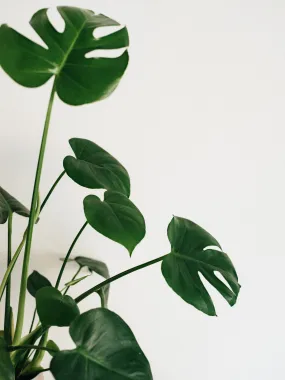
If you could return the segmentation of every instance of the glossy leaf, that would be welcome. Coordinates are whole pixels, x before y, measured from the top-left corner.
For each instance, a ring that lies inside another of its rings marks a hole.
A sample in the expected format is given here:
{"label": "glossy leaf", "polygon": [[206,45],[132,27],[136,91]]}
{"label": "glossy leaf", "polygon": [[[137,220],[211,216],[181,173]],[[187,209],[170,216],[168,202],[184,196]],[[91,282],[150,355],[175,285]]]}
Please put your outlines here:
{"label": "glossy leaf", "polygon": [[27,287],[27,289],[32,296],[35,297],[38,290],[45,287],[50,287],[52,286],[49,280],[38,272],[39,271],[33,271],[28,278]]}
{"label": "glossy leaf", "polygon": [[45,326],[69,326],[72,321],[80,314],[78,307],[74,300],[69,296],[61,294],[59,290],[51,287],[46,287],[39,290],[36,295],[36,304],[37,310],[41,323]]}
{"label": "glossy leaf", "polygon": [[47,46],[47,49],[28,39],[7,25],[2,25],[0,29],[0,64],[10,77],[20,84],[27,87],[38,87],[47,82],[51,77],[56,76],[56,90],[60,98],[66,103],[73,105],[78,105],[93,102],[105,98],[112,93],[117,86],[128,64],[128,55],[127,51],[117,58],[86,58],[86,54],[96,50],[108,50],[128,47],[129,42],[127,29],[123,28],[113,33],[100,38],[94,38],[93,33],[98,27],[119,26],[117,22],[101,14],[97,15],[89,10],[66,6],[57,8],[65,23],[64,33],[58,33],[50,22],[47,13],[47,9],[42,9],[35,13],[30,22],[31,26]]}
{"label": "glossy leaf", "polygon": [[[174,217],[168,227],[168,237],[171,244],[171,253],[162,261],[162,272],[169,286],[180,296],[187,302],[206,314],[213,316],[216,315],[214,304],[210,296],[199,277],[199,272],[214,287],[215,287],[231,306],[235,304],[237,299],[240,288],[236,272],[232,263],[227,255],[219,250],[220,246],[215,238],[196,224],[186,219],[178,217]],[[224,278],[230,287],[226,286],[216,275],[215,272],[219,272]],[[218,249],[210,249],[206,247],[216,246]]]}
{"label": "glossy leaf", "polygon": [[7,220],[10,213],[17,213],[17,214],[25,217],[29,217],[29,210],[12,196],[1,187],[0,188],[0,224],[4,224]]}
{"label": "glossy leaf", "polygon": [[101,201],[96,195],[89,195],[84,200],[84,210],[87,221],[97,231],[107,237],[125,246],[131,255],[136,245],[145,237],[145,222],[143,216],[135,205],[124,195],[120,193],[111,191],[106,191],[104,194],[104,201]]}
{"label": "glossy leaf", "polygon": [[68,176],[78,184],[84,187],[94,189],[103,189],[117,191],[129,196],[130,194],[130,178],[125,168],[111,155],[99,146],[89,140],[77,138],[73,138],[68,141],[76,157],[66,156],[63,162],[64,168]]}
{"label": "glossy leaf", "polygon": [[[80,256],[79,256],[75,258],[75,260],[79,266],[88,268],[90,272],[94,272],[106,279],[110,278],[110,274],[107,265],[103,262],[95,259],[91,259],[86,257]],[[105,300],[105,301],[107,305],[109,294],[110,286],[108,283],[103,289],[103,296]]]}
{"label": "glossy leaf", "polygon": [[53,351],[49,351],[49,353],[51,356],[55,356],[56,352],[59,352],[60,350],[58,346],[53,340],[49,340],[47,343],[46,347],[51,350]]}
{"label": "glossy leaf", "polygon": [[117,315],[107,309],[98,308],[82,314],[70,325],[70,334],[76,346],[75,350],[63,351],[55,355],[51,362],[51,371],[56,380],[89,380],[93,379],[100,380],[152,380],[151,370],[148,361],[139,346],[132,332],[126,323]]}
{"label": "glossy leaf", "polygon": [[9,352],[8,352],[6,343],[3,337],[0,337],[0,380],[15,380],[15,371],[12,362],[10,358]]}

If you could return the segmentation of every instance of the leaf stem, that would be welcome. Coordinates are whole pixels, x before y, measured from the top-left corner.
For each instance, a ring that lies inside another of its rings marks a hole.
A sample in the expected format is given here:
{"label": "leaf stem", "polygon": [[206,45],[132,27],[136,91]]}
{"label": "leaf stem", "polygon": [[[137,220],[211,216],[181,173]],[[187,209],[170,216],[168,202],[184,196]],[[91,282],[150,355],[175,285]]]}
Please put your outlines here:
{"label": "leaf stem", "polygon": [[29,333],[31,333],[33,329],[34,324],[37,312],[36,307],[33,314],[33,316],[31,324],[29,331]]}
{"label": "leaf stem", "polygon": [[[11,277],[9,276],[6,287],[5,313],[4,325],[5,337],[7,344],[11,344],[12,339],[11,332],[11,283]],[[11,261],[12,257],[12,228],[13,214],[14,213],[10,212],[8,218],[8,240],[7,261],[7,267],[8,267]]]}
{"label": "leaf stem", "polygon": [[21,337],[24,321],[25,302],[26,298],[26,292],[28,273],[32,241],[34,226],[36,219],[36,215],[39,191],[39,188],[42,171],[45,152],[47,140],[50,121],[52,108],[56,89],[56,80],[55,80],[52,88],[48,105],[45,123],[44,126],[39,154],[37,168],[35,178],[32,198],[30,210],[30,214],[27,232],[27,239],[25,247],[25,251],[22,269],[22,273],[20,290],[20,294],[18,308],[18,315],[15,334],[14,340],[14,344],[18,343]]}
{"label": "leaf stem", "polygon": [[[74,281],[76,279],[83,267],[84,266],[79,266],[79,268],[76,272],[75,274],[71,280],[72,281]],[[67,286],[66,290],[64,291],[63,295],[66,295],[70,287],[71,286]]]}
{"label": "leaf stem", "polygon": [[98,292],[98,290],[112,282],[117,280],[133,272],[137,271],[146,267],[154,264],[163,260],[167,255],[163,255],[163,256],[157,258],[153,260],[146,262],[135,267],[131,268],[116,275],[106,280],[91,288],[76,298],[75,301],[78,303],[90,295],[95,292]]}
{"label": "leaf stem", "polygon": [[57,351],[53,349],[49,348],[45,346],[31,345],[21,345],[17,346],[9,346],[8,349],[9,351],[24,350],[33,350],[31,349],[38,350],[42,350],[54,353],[58,352]]}
{"label": "leaf stem", "polygon": [[51,195],[53,192],[55,188],[63,176],[64,176],[65,172],[66,171],[63,171],[56,180],[50,189],[41,205],[40,210],[41,211],[42,211]]}
{"label": "leaf stem", "polygon": [[65,257],[64,261],[62,265],[55,285],[56,289],[58,289],[63,273],[69,258],[72,251],[77,241],[84,230],[88,224],[88,222],[86,221],[81,228],[74,239]]}

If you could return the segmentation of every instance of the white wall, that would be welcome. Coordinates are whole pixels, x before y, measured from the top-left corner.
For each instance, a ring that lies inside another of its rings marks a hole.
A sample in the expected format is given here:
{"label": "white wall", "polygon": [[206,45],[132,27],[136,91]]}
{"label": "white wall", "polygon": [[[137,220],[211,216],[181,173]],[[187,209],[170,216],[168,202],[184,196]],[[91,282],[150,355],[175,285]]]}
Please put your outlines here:
{"label": "white wall", "polygon": [[[168,252],[169,246],[166,235],[166,227],[173,214],[189,218],[202,225],[217,237],[236,265],[243,286],[237,306],[231,310],[216,292],[212,291],[218,310],[219,318],[206,317],[185,303],[168,288],[161,275],[159,265],[120,280],[112,285],[110,308],[119,314],[129,323],[151,363],[155,380],[229,380],[281,380],[284,376],[284,265],[285,157],[284,153],[285,51],[285,4],[283,0],[203,0],[197,1],[69,0],[69,4],[88,8],[105,13],[128,25],[131,39],[131,59],[128,71],[118,90],[108,101],[76,108],[68,106],[57,100],[53,115],[41,188],[43,196],[62,169],[62,158],[70,152],[67,140],[71,137],[82,137],[91,139],[113,154],[127,167],[132,179],[132,198],[144,213],[148,228],[147,236],[130,260],[122,247],[100,236],[89,227],[77,245],[74,253],[103,259],[108,263],[112,274]],[[29,206],[38,149],[50,84],[34,90],[19,87],[1,71],[0,75],[1,91],[0,113],[1,127],[1,185]],[[31,269],[37,269],[54,281],[60,264],[58,258],[63,256],[84,220],[82,200],[87,191],[65,178],[59,186],[36,228]],[[27,23],[33,12],[42,7],[60,5],[60,0],[1,1],[1,22],[7,22],[28,36],[36,38]],[[65,329],[54,329],[51,335],[59,340],[60,348],[70,347]],[[16,245],[27,221],[17,217],[14,236]],[[94,277],[72,291],[74,296],[100,279]],[[4,225],[0,231],[2,257],[5,262],[6,230]],[[99,305],[95,294],[82,305],[84,310]],[[28,323],[34,306],[30,296],[26,318]],[[19,273],[18,269],[13,279],[15,294],[18,289]],[[66,280],[74,274],[75,267],[70,265],[66,274]]]}

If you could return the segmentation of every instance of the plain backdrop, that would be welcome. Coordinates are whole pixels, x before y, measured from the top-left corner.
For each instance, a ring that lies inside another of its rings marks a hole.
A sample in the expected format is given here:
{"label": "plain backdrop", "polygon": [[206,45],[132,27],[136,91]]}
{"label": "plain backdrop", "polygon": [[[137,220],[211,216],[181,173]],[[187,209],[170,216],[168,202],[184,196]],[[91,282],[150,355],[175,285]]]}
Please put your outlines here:
{"label": "plain backdrop", "polygon": [[[173,214],[191,219],[210,231],[220,242],[235,264],[242,288],[237,305],[231,309],[214,289],[208,287],[216,303],[218,318],[205,316],[179,298],[165,283],[158,264],[119,280],[111,285],[110,309],[118,313],[131,327],[151,364],[155,380],[280,380],[284,378],[285,365],[284,294],[284,269],[285,155],[284,151],[285,57],[285,0],[189,0],[136,0],[73,0],[63,4],[56,0],[1,0],[0,22],[7,23],[34,40],[40,40],[27,23],[33,13],[43,7],[66,5],[85,7],[112,17],[127,25],[130,33],[130,65],[118,89],[108,100],[81,107],[67,106],[56,98],[41,185],[42,198],[62,169],[62,159],[71,152],[68,141],[72,136],[91,139],[111,153],[125,165],[132,179],[132,199],[145,215],[148,233],[131,258],[123,247],[101,236],[89,227],[75,247],[74,254],[102,259],[107,263],[112,274],[169,252],[166,228]],[[29,207],[40,140],[51,83],[37,89],[27,89],[16,84],[4,73],[0,72],[1,99],[0,106],[1,137],[0,144],[0,185]],[[95,193],[77,185],[65,176],[56,190],[36,227],[30,270],[36,269],[54,281],[58,273],[60,262],[84,220],[82,201],[85,195]],[[51,335],[62,349],[73,347],[66,328],[51,330]],[[19,242],[28,220],[15,216],[14,247]],[[1,274],[4,270],[6,257],[6,225],[0,228]],[[72,290],[71,294],[77,295],[102,279],[95,275]],[[13,302],[16,309],[20,272],[18,266],[13,278]],[[95,294],[82,303],[82,311],[99,306],[98,298]],[[34,300],[28,295],[26,329],[29,325],[34,306]],[[64,278],[69,281],[77,267],[70,262]]]}

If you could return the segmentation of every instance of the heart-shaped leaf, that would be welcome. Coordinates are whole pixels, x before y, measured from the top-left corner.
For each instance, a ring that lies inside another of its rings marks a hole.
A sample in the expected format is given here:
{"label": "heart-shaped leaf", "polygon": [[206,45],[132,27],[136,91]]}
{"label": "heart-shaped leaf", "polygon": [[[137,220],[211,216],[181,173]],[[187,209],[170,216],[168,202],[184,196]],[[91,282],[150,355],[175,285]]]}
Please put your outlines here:
{"label": "heart-shaped leaf", "polygon": [[7,220],[10,213],[16,213],[20,215],[25,217],[29,217],[30,214],[28,209],[24,206],[12,196],[1,187],[0,188],[0,224],[4,224]]}
{"label": "heart-shaped leaf", "polygon": [[57,326],[61,327],[65,326],[69,326],[74,319],[80,314],[78,307],[74,300],[69,296],[60,294],[60,291],[52,287],[45,287],[36,292],[36,304],[37,310],[41,323],[45,326]]}
{"label": "heart-shaped leaf", "polygon": [[55,355],[51,362],[51,371],[56,380],[89,380],[93,379],[100,380],[152,380],[151,370],[148,361],[139,346],[132,332],[126,323],[117,315],[107,309],[99,308],[82,314],[70,325],[70,334],[77,348],[73,350],[63,351]]}
{"label": "heart-shaped leaf", "polygon": [[35,297],[38,290],[45,287],[50,287],[52,286],[49,280],[38,272],[37,271],[33,271],[28,278],[27,287],[27,289],[32,296]]}
{"label": "heart-shaped leaf", "polygon": [[47,49],[33,42],[6,25],[2,25],[0,29],[0,64],[9,76],[21,85],[28,87],[39,87],[49,80],[52,76],[56,76],[56,90],[60,98],[66,103],[73,105],[78,105],[93,102],[105,98],[112,93],[117,86],[128,64],[128,55],[127,51],[117,58],[86,58],[86,54],[96,50],[108,50],[128,47],[129,42],[127,29],[125,27],[113,33],[100,38],[94,38],[93,33],[98,27],[119,26],[119,23],[101,14],[95,15],[93,11],[72,7],[57,7],[59,12],[65,23],[64,33],[57,32],[47,17],[47,9],[43,9],[34,14],[30,22],[32,27],[48,47]]}
{"label": "heart-shaped leaf", "polygon": [[[211,316],[216,315],[215,308],[212,300],[201,280],[198,273],[202,274],[209,283],[215,287],[231,306],[235,304],[239,293],[240,288],[237,275],[233,265],[228,256],[223,252],[219,250],[220,246],[216,239],[203,229],[196,224],[186,219],[178,217],[174,217],[168,227],[168,237],[171,244],[171,253],[162,261],[162,272],[169,286],[188,303],[191,304],[199,310]],[[226,286],[214,273],[219,272],[231,287]],[[210,245],[218,247],[217,249],[209,249]]]}
{"label": "heart-shaped leaf", "polygon": [[96,195],[89,195],[84,200],[84,210],[87,221],[97,231],[107,237],[121,244],[126,247],[131,255],[135,247],[145,236],[145,222],[143,216],[135,205],[124,195],[118,192],[106,191],[104,194],[104,201],[101,201]]}
{"label": "heart-shaped leaf", "polygon": [[6,343],[3,337],[0,337],[0,380],[15,380],[15,370],[12,363],[7,347]]}
{"label": "heart-shaped leaf", "polygon": [[[95,259],[91,259],[86,257],[79,256],[75,258],[75,260],[81,268],[82,267],[86,267],[88,268],[90,272],[94,272],[106,279],[110,278],[109,270],[108,269],[107,265],[103,262]],[[103,295],[105,299],[106,304],[107,304],[109,295],[110,286],[109,284],[103,287]]]}
{"label": "heart-shaped leaf", "polygon": [[68,176],[78,184],[87,188],[98,189],[112,190],[120,192],[128,196],[130,195],[130,179],[126,170],[114,157],[97,145],[89,140],[77,138],[73,138],[68,141],[76,157],[68,156],[64,158],[63,165]]}

